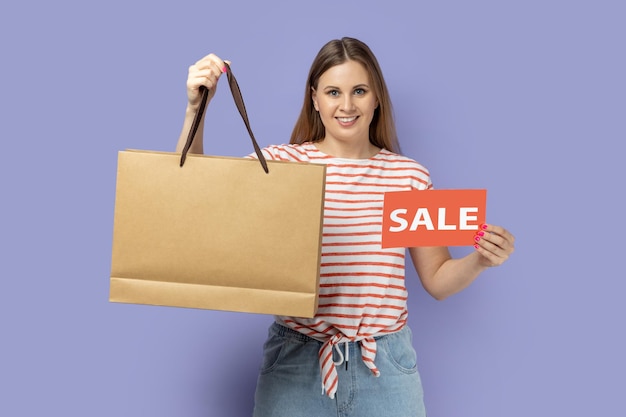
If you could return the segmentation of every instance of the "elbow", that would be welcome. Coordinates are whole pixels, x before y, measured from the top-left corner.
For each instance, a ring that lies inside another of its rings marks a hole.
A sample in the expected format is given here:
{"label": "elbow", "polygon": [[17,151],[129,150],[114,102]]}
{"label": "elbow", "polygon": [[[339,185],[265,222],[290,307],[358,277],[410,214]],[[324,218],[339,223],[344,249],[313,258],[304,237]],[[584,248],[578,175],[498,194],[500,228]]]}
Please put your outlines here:
{"label": "elbow", "polygon": [[442,301],[448,298],[449,295],[447,294],[435,294],[431,293],[430,295],[437,301]]}
{"label": "elbow", "polygon": [[444,291],[438,291],[434,289],[426,289],[429,295],[437,301],[442,301],[448,298],[451,294]]}

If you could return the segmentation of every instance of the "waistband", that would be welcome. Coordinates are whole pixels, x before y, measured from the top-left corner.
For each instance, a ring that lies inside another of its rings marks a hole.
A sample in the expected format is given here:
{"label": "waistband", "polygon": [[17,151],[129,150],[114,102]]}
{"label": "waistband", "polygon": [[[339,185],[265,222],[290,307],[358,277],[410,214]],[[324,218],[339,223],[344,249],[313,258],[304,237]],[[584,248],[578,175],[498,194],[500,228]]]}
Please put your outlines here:
{"label": "waistband", "polygon": [[[375,360],[377,349],[377,342],[382,339],[396,334],[402,332],[406,326],[395,332],[377,336],[373,336],[353,341],[340,334],[329,336],[327,340],[321,341],[299,332],[274,321],[270,328],[280,336],[306,343],[314,341],[320,346],[319,351],[319,358],[320,370],[322,381],[322,394],[326,393],[332,399],[337,391],[338,376],[336,367],[346,363],[346,368],[349,360],[350,344],[360,344],[361,360],[376,378],[381,375],[375,364]],[[333,351],[337,352],[340,360],[333,360]]]}
{"label": "waistband", "polygon": [[[274,322],[270,327],[275,331],[276,331],[279,336],[297,340],[297,341],[306,342],[314,341],[322,344],[325,342],[318,339],[313,338],[302,333],[292,329],[277,322]],[[407,326],[405,325],[399,330],[395,332],[382,334],[383,335],[373,336],[372,338],[377,341],[379,340],[404,331]],[[360,342],[360,340],[347,343],[352,343],[356,344]]]}

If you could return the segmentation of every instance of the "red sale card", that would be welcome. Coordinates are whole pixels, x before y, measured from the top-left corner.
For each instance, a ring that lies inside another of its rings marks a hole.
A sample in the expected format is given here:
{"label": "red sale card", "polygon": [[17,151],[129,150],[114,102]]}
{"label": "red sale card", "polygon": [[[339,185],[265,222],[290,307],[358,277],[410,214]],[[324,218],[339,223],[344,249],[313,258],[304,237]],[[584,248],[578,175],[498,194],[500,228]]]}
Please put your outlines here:
{"label": "red sale card", "polygon": [[482,189],[464,190],[416,190],[385,193],[384,200],[382,247],[451,246],[468,246],[474,243],[473,238],[480,225],[485,222],[486,202],[486,190]]}

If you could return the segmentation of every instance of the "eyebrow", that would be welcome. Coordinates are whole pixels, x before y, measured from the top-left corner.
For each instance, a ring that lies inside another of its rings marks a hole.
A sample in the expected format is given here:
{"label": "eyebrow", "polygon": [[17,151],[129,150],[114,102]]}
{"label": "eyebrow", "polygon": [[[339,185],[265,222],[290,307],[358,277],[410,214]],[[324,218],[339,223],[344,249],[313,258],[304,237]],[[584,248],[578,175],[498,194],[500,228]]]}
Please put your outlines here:
{"label": "eyebrow", "polygon": [[[361,88],[370,88],[368,84],[367,84],[361,83],[363,84],[359,84],[352,87],[352,89]],[[340,87],[338,87],[331,85],[329,85],[324,87],[325,90],[330,89],[335,89],[340,90]]]}

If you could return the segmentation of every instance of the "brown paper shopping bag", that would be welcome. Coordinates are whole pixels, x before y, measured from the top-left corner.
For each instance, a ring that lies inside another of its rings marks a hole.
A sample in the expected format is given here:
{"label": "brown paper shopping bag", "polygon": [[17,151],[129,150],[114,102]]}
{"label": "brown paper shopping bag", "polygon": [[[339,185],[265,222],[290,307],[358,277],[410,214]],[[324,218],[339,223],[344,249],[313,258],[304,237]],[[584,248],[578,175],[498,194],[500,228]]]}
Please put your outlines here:
{"label": "brown paper shopping bag", "polygon": [[203,100],[183,153],[123,150],[118,154],[118,162],[110,285],[110,301],[115,302],[172,306],[306,317],[313,317],[317,308],[325,178],[325,165],[300,163],[265,161],[250,129],[242,99],[235,79],[228,68],[227,74],[233,96],[250,134],[258,159],[186,155],[206,105],[207,90],[203,92]]}

